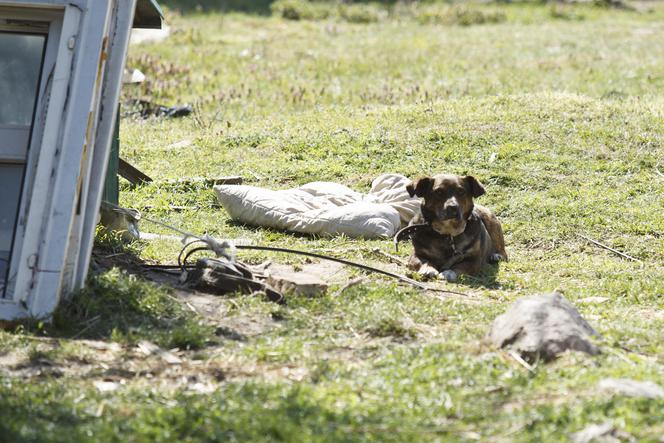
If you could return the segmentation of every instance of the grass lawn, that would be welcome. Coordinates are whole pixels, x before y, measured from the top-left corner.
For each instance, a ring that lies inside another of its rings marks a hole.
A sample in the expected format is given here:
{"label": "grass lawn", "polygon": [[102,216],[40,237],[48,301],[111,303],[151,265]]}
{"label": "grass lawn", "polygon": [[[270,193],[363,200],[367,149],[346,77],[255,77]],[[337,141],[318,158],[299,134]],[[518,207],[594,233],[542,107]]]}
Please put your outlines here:
{"label": "grass lawn", "polygon": [[[195,103],[195,116],[178,119],[124,117],[121,128],[122,156],[156,180],[137,189],[122,184],[120,203],[191,232],[317,251],[400,271],[375,249],[393,253],[391,241],[313,238],[234,224],[217,204],[212,189],[202,184],[179,184],[167,179],[242,175],[247,183],[279,190],[317,180],[336,181],[366,192],[375,176],[392,171],[412,177],[439,172],[475,175],[488,190],[479,202],[493,209],[503,222],[510,261],[476,278],[464,278],[449,287],[468,296],[436,296],[353,270],[343,271],[346,278],[366,276],[362,284],[314,299],[289,297],[286,307],[246,296],[184,301],[170,290],[114,269],[91,277],[89,287],[56,313],[53,324],[30,325],[0,333],[0,441],[562,441],[589,425],[607,423],[641,441],[660,441],[664,433],[664,400],[612,396],[595,388],[600,379],[615,376],[664,384],[664,177],[664,147],[664,2],[641,2],[636,11],[579,5],[490,4],[469,9],[499,19],[481,23],[458,21],[459,11],[448,5],[366,5],[347,10],[335,7],[311,20],[287,20],[276,14],[166,8],[172,36],[164,42],[132,46],[128,63],[148,75],[145,85],[125,87],[124,98],[147,98],[163,105]],[[483,341],[493,319],[519,297],[560,289],[602,336],[600,356],[570,354],[530,371]],[[173,264],[181,245],[163,239],[123,246],[100,233],[98,241],[115,254],[133,253],[148,261]],[[298,267],[308,265],[302,257],[244,252],[241,258],[254,264],[269,259]],[[178,364],[140,350],[141,339],[171,350]],[[641,260],[627,261],[578,237],[589,236]],[[172,234],[161,227],[142,223],[143,231]],[[405,243],[397,255],[406,259],[412,250]]]}

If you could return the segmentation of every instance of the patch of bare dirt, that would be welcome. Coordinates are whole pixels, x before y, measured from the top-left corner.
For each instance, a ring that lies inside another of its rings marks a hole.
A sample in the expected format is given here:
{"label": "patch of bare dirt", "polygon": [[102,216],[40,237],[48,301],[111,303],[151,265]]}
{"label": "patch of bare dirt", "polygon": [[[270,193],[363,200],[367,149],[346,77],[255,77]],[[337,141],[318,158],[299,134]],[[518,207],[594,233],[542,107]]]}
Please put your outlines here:
{"label": "patch of bare dirt", "polygon": [[[259,359],[243,355],[241,350],[245,343],[284,327],[284,321],[267,313],[240,312],[237,298],[208,294],[180,287],[177,273],[158,272],[145,267],[139,258],[123,252],[117,254],[97,252],[95,257],[97,270],[118,266],[130,273],[174,288],[172,294],[186,307],[214,327],[219,342],[200,351],[171,350],[161,349],[152,343],[141,342],[136,345],[123,345],[108,341],[64,339],[29,337],[21,346],[16,346],[0,355],[0,376],[19,379],[61,378],[79,380],[91,384],[101,392],[109,392],[129,386],[164,391],[183,389],[201,393],[211,392],[229,381],[257,378],[267,380],[300,381],[313,376],[307,368],[276,355],[274,359]],[[371,357],[384,352],[395,344],[390,337],[374,337],[362,332],[351,331],[349,335],[343,334],[319,357],[333,361],[343,361],[345,365],[360,367]],[[317,277],[331,285],[346,286],[351,279],[351,269],[341,264],[322,260],[295,265],[275,263],[264,264],[257,269],[257,273],[267,268],[272,272],[303,272]],[[377,254],[375,266],[397,273],[405,272],[403,265],[395,262],[393,257]],[[430,341],[439,338],[442,332],[425,325],[411,324],[419,337]],[[372,280],[375,276],[367,276],[366,280]]]}

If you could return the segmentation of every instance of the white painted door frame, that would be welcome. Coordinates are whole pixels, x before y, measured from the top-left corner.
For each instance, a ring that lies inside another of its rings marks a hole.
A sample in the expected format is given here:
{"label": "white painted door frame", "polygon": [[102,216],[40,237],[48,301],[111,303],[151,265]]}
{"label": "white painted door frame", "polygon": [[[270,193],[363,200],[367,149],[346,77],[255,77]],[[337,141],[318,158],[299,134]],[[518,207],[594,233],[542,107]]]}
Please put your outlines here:
{"label": "white painted door frame", "polygon": [[30,179],[23,193],[16,236],[20,234],[20,245],[12,256],[10,270],[16,276],[11,297],[0,300],[0,319],[13,319],[23,317],[48,318],[61,298],[82,285],[87,271],[109,153],[119,94],[121,76],[124,66],[136,0],[0,0],[0,20],[6,13],[21,14],[27,18],[47,12],[52,15],[53,30],[60,29],[54,51],[55,57],[52,70],[43,72],[26,174]]}

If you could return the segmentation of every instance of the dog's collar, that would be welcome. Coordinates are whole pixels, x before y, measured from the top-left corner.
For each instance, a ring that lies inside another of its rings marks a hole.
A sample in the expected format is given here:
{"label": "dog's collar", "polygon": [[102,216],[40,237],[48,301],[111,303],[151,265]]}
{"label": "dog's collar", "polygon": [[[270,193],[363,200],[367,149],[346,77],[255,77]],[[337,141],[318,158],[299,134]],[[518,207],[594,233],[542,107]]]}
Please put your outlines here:
{"label": "dog's collar", "polygon": [[455,257],[463,255],[463,253],[462,251],[458,251],[455,242],[455,237],[458,237],[462,235],[463,234],[460,234],[456,236],[449,235],[449,240],[450,244],[453,254]]}
{"label": "dog's collar", "polygon": [[[454,256],[461,255],[457,250],[456,247],[454,239],[455,235],[454,237],[452,234],[446,234],[449,238],[449,242]],[[433,230],[433,227],[431,222],[430,221],[426,221],[426,223],[419,225],[415,225],[412,227],[419,227],[426,226],[431,229]],[[468,222],[472,216],[472,210],[471,213],[464,221]],[[463,234],[463,233],[456,235],[459,236]],[[395,238],[396,240],[396,235]]]}

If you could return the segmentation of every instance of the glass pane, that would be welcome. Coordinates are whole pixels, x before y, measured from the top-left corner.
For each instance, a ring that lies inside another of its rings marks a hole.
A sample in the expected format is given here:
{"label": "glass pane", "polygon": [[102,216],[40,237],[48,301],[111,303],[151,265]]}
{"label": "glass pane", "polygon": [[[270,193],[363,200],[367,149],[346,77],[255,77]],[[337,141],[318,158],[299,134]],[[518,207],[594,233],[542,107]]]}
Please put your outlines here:
{"label": "glass pane", "polygon": [[5,296],[5,289],[11,281],[10,263],[22,188],[27,151],[40,78],[42,61],[46,38],[46,35],[1,31],[0,36],[0,297]]}
{"label": "glass pane", "polygon": [[7,279],[7,273],[13,238],[23,177],[24,165],[0,164],[0,200],[1,204],[0,217],[0,297],[2,294],[2,290]]}
{"label": "glass pane", "polygon": [[34,35],[5,32],[0,32],[0,125],[22,125],[27,126],[31,125],[40,72],[45,39],[45,35]]}

